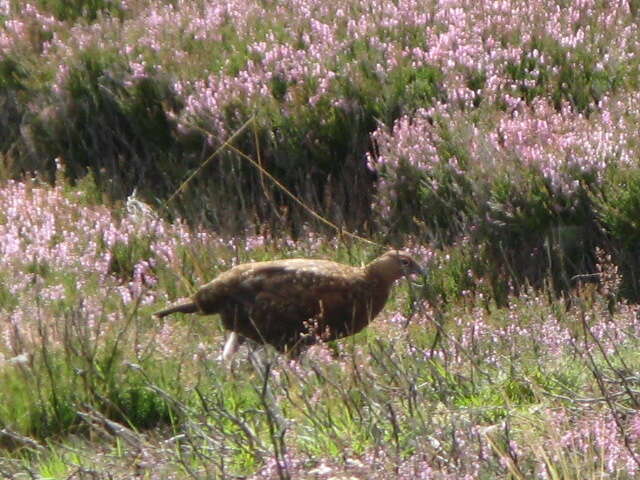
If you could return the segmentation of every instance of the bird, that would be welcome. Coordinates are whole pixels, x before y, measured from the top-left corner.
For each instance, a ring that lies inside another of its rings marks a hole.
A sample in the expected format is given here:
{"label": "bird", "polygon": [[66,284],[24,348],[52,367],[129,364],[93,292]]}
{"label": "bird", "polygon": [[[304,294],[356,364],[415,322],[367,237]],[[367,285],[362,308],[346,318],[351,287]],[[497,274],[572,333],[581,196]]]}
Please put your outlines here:
{"label": "bird", "polygon": [[156,312],[153,316],[160,318],[176,313],[207,315],[220,314],[223,327],[231,332],[220,359],[229,360],[238,348],[239,344],[247,338],[261,344],[267,344],[295,359],[308,347],[320,341],[330,341],[356,334],[367,326],[383,309],[395,280],[414,274],[426,274],[425,270],[405,251],[391,249],[361,268],[327,260],[298,258],[246,263],[238,265],[222,273],[213,280],[199,288],[189,300]]}

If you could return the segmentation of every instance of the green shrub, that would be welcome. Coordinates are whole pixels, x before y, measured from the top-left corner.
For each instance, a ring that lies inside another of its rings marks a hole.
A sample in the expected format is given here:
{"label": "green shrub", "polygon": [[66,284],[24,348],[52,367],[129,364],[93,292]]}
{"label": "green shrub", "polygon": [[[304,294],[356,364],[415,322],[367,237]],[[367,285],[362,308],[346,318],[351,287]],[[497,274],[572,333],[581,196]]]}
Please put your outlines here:
{"label": "green shrub", "polygon": [[[115,421],[121,422],[133,428],[151,428],[161,424],[169,424],[173,418],[170,407],[160,391],[149,387],[152,380],[161,389],[165,388],[173,394],[177,394],[170,379],[174,373],[172,365],[165,365],[161,368],[157,363],[148,359],[141,359],[138,367],[132,369],[124,359],[132,341],[127,336],[129,324],[124,323],[99,337],[90,338],[96,333],[79,314],[78,309],[68,308],[59,308],[60,322],[65,334],[63,345],[57,345],[50,337],[48,327],[42,327],[38,341],[37,351],[12,365],[5,365],[0,372],[3,388],[0,392],[0,425],[25,435],[43,439],[84,429],[80,413],[92,409]],[[139,370],[145,370],[146,377]]]}
{"label": "green shrub", "polygon": [[600,190],[591,194],[599,225],[604,235],[606,250],[613,255],[616,264],[620,266],[624,281],[621,289],[624,296],[635,299],[640,296],[640,278],[637,274],[640,267],[640,172],[635,168],[612,168],[607,172],[606,181]]}
{"label": "green shrub", "polygon": [[151,247],[152,239],[151,235],[143,237],[131,237],[128,242],[117,241],[111,248],[111,259],[108,272],[121,279],[128,281],[133,278],[135,266],[141,261],[147,261],[153,259],[155,255]]}
{"label": "green shrub", "polygon": [[96,20],[99,14],[106,13],[122,18],[123,14],[123,10],[118,1],[110,0],[37,0],[36,2],[40,8],[53,14],[58,20],[65,21],[75,21],[81,18],[87,21],[92,22]]}
{"label": "green shrub", "polygon": [[594,219],[586,184],[581,185],[576,192],[564,193],[559,191],[536,169],[521,168],[519,172],[503,173],[495,177],[490,187],[485,221],[477,236],[486,246],[494,267],[520,284],[525,280],[539,286],[549,278],[553,278],[555,287],[566,288],[571,287],[569,279],[576,274],[588,272],[593,268],[593,247],[597,244],[598,234],[594,226]]}
{"label": "green shrub", "polygon": [[[434,67],[416,69],[401,65],[383,80],[373,69],[373,63],[365,58],[354,71],[339,73],[332,91],[312,104],[308,102],[316,88],[311,78],[305,85],[290,85],[281,77],[273,77],[270,87],[273,97],[256,106],[256,131],[249,131],[236,142],[240,150],[258,159],[258,146],[261,160],[269,172],[302,199],[319,211],[330,216],[335,212],[340,212],[348,219],[355,220],[355,226],[362,225],[369,213],[372,176],[363,160],[371,147],[370,135],[381,122],[392,122],[401,115],[429,105],[442,96],[441,75]],[[228,193],[227,198],[235,197],[244,204],[257,205],[259,214],[273,214],[273,205],[268,202],[266,212],[263,188],[265,184],[276,205],[291,205],[290,199],[261,176],[252,165],[243,160],[238,161],[229,156],[222,155],[219,160],[227,164],[219,170],[220,178],[214,175],[207,181],[218,183],[213,189],[228,191],[230,185],[241,194]],[[227,108],[227,123],[237,129],[250,115],[249,109],[239,104],[229,104]],[[291,88],[295,101],[285,104],[283,99]],[[303,211],[301,218],[309,219]]]}
{"label": "green shrub", "polygon": [[25,99],[29,94],[28,73],[26,66],[19,60],[9,55],[0,59],[0,131],[2,131],[2,135],[0,135],[0,152],[8,152],[16,143],[20,136],[20,130],[21,120],[26,110]]}
{"label": "green shrub", "polygon": [[600,223],[605,232],[613,239],[626,248],[633,248],[640,245],[640,170],[633,168],[614,168],[609,171],[607,179],[603,186],[602,190],[593,196],[595,202]]}
{"label": "green shrub", "polygon": [[[108,51],[89,48],[78,55],[62,85],[62,98],[52,98],[54,104],[49,115],[38,117],[34,122],[33,127],[40,157],[47,159],[62,157],[66,165],[66,175],[73,182],[91,172],[101,190],[112,196],[121,197],[127,194],[138,184],[153,187],[159,192],[169,184],[173,183],[171,175],[175,174],[175,164],[171,160],[174,154],[174,142],[173,127],[167,117],[164,106],[171,105],[171,92],[167,82],[158,77],[129,78],[128,68],[119,56]],[[47,166],[52,175],[54,166],[51,161]]]}
{"label": "green shrub", "polygon": [[[516,84],[518,95],[530,104],[537,97],[551,97],[557,109],[561,108],[563,102],[568,102],[579,112],[590,113],[604,95],[610,95],[620,87],[624,73],[624,66],[618,66],[616,70],[608,70],[597,66],[601,58],[593,52],[578,48],[574,49],[565,48],[549,38],[537,37],[532,40],[530,47],[521,57],[519,62],[508,62],[506,72]],[[546,57],[546,62],[541,61],[542,54]]]}

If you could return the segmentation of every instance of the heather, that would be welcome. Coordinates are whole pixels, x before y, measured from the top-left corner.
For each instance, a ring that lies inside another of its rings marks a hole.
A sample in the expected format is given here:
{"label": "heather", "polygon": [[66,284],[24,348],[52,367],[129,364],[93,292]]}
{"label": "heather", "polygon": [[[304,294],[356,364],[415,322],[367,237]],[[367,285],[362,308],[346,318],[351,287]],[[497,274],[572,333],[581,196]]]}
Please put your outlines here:
{"label": "heather", "polygon": [[[335,478],[636,478],[639,466],[637,269],[640,233],[638,1],[560,1],[310,0],[263,1],[142,0],[0,0],[0,473],[7,478]],[[310,255],[361,265],[382,249],[353,237],[351,231],[385,246],[405,246],[429,266],[430,276],[399,284],[382,317],[355,338],[312,349],[300,362],[244,346],[230,367],[217,360],[225,336],[216,318],[152,320],[151,314],[238,262]]]}
{"label": "heather", "polygon": [[[0,150],[4,175],[16,178],[31,171],[52,182],[57,158],[64,159],[66,177],[72,184],[91,173],[105,201],[123,200],[135,189],[164,216],[239,234],[259,222],[265,230],[286,230],[296,239],[309,216],[241,155],[247,154],[304,202],[339,226],[399,243],[407,232],[440,247],[469,239],[482,254],[482,262],[519,283],[542,284],[549,269],[556,288],[566,289],[571,276],[595,269],[594,246],[604,246],[621,266],[637,267],[635,252],[627,238],[636,236],[634,198],[621,200],[635,183],[638,68],[636,2],[455,2],[416,1],[386,2],[260,2],[44,1],[18,2],[6,0],[0,6],[0,98],[2,102]],[[167,206],[166,200],[198,168],[199,174]],[[637,284],[626,271],[624,293],[637,296]],[[511,272],[504,270],[504,258],[515,265]],[[223,215],[229,206],[240,215]]]}
{"label": "heather", "polygon": [[302,241],[247,234],[228,238],[178,222],[168,223],[135,197],[111,209],[96,201],[96,186],[87,179],[80,187],[31,181],[6,181],[0,190],[2,263],[0,370],[0,439],[3,451],[0,468],[6,478],[40,477],[67,478],[84,471],[96,478],[236,478],[522,478],[635,478],[638,472],[637,355],[640,326],[637,307],[619,298],[620,274],[608,254],[596,251],[598,282],[583,282],[562,299],[549,290],[508,290],[508,307],[496,305],[489,282],[464,269],[469,259],[460,249],[428,250],[418,243],[409,248],[431,269],[430,277],[399,284],[383,316],[359,335],[325,346],[315,346],[299,361],[291,361],[269,349],[242,348],[230,366],[217,360],[225,337],[215,318],[153,320],[150,312],[193,291],[194,287],[237,262],[284,256],[323,256],[357,264],[373,257],[374,249],[351,246],[310,233]]}

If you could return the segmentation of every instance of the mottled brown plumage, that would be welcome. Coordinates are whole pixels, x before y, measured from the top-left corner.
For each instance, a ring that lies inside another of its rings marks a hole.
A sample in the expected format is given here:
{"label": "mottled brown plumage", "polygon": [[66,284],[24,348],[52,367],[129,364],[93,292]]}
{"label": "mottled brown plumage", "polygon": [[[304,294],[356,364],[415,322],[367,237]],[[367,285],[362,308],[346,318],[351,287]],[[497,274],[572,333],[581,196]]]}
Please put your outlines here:
{"label": "mottled brown plumage", "polygon": [[220,314],[224,327],[234,333],[225,349],[225,358],[236,347],[230,344],[236,341],[238,335],[263,343],[271,344],[280,351],[296,355],[303,348],[319,340],[333,340],[357,333],[365,327],[384,307],[394,282],[403,276],[423,271],[406,252],[392,250],[360,268],[325,260],[307,259],[291,259],[241,264],[223,273],[197,291],[190,302],[180,304],[155,313],[158,318],[174,313]]}

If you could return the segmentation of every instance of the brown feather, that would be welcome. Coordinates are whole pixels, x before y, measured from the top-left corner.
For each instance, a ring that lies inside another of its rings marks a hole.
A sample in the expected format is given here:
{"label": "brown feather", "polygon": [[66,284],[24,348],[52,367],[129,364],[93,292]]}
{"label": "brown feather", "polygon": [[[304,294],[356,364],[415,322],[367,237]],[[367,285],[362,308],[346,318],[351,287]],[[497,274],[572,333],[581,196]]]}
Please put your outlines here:
{"label": "brown feather", "polygon": [[175,312],[196,313],[202,315],[219,314],[225,328],[257,342],[270,344],[280,351],[286,351],[294,355],[300,352],[303,348],[320,340],[333,340],[357,333],[365,327],[383,308],[394,282],[405,275],[423,272],[418,265],[407,253],[391,250],[364,267],[360,268],[325,260],[305,259],[293,259],[241,264],[221,274],[211,282],[200,288],[192,298],[193,302],[185,303],[157,312],[156,316],[161,317]]}
{"label": "brown feather", "polygon": [[168,315],[175,313],[196,313],[198,310],[198,308],[194,302],[189,301],[189,302],[182,303],[156,312],[153,315],[158,318],[161,318]]}

